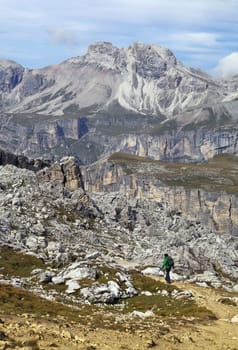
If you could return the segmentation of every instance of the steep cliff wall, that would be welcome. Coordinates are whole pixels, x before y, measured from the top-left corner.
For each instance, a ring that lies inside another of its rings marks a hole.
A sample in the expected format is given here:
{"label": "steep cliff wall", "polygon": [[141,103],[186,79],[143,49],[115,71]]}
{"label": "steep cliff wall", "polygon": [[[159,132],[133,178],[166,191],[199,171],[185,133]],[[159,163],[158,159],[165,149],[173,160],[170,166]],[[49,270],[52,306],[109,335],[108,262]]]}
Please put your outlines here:
{"label": "steep cliff wall", "polygon": [[0,116],[0,147],[11,152],[25,155],[32,158],[48,158],[59,159],[64,156],[73,155],[85,165],[116,152],[123,152],[158,160],[163,160],[171,162],[200,162],[210,159],[216,155],[225,153],[238,154],[238,129],[236,125],[224,126],[215,125],[214,127],[202,126],[181,126],[174,122],[163,123],[157,126],[154,119],[150,120],[149,116],[138,116],[132,115],[122,118],[118,118],[111,115],[97,115],[90,117],[53,117],[41,115],[22,114],[18,116],[6,114]]}
{"label": "steep cliff wall", "polygon": [[[107,153],[120,152],[131,153],[143,157],[148,157],[157,160],[163,160],[172,162],[177,161],[199,162],[210,159],[216,155],[225,153],[238,154],[238,130],[234,128],[227,129],[223,128],[219,129],[209,129],[199,128],[192,130],[180,130],[167,126],[169,130],[165,130],[159,134],[149,134],[145,132],[144,134],[127,134],[116,136],[101,136]],[[101,142],[99,138],[97,142]]]}
{"label": "steep cliff wall", "polygon": [[145,176],[145,171],[138,169],[136,174],[129,168],[125,169],[125,167],[105,160],[96,163],[88,167],[83,167],[81,170],[85,190],[91,192],[120,192],[129,197],[152,199],[169,206],[167,207],[181,213],[190,220],[200,222],[204,225],[220,232],[221,234],[230,232],[233,235],[238,235],[238,196],[235,194],[230,194],[224,191],[215,192],[196,186],[180,186],[181,179],[176,180],[176,175],[174,178],[173,185],[167,185],[164,180],[167,175],[163,175],[164,170],[162,165],[159,165],[161,173],[156,172],[150,164],[144,163],[143,168],[148,168],[148,172]]}
{"label": "steep cliff wall", "polygon": [[66,118],[62,119],[58,118],[50,118],[49,116],[39,115],[31,115],[23,113],[18,115],[4,114],[0,116],[0,146],[4,149],[17,154],[23,154],[26,156],[34,158],[41,157],[49,159],[54,157],[59,158],[66,155],[78,153],[70,148],[75,146],[74,145],[88,130],[86,123],[84,118]]}

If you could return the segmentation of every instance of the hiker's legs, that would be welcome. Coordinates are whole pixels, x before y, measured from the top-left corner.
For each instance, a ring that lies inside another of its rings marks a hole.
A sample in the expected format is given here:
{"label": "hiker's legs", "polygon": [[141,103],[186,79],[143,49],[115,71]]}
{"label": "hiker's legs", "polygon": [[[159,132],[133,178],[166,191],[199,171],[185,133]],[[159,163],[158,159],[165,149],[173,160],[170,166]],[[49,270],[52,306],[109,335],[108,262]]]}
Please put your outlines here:
{"label": "hiker's legs", "polygon": [[171,283],[170,274],[170,270],[168,269],[166,269],[166,272],[165,279],[167,283]]}

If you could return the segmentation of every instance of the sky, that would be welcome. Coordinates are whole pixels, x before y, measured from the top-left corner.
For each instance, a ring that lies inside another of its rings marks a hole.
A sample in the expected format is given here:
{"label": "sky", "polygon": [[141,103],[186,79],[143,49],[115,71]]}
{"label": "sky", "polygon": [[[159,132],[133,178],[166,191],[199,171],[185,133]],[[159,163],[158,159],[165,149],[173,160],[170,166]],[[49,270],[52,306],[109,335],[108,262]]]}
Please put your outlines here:
{"label": "sky", "polygon": [[85,54],[89,45],[101,41],[111,42],[115,47],[126,48],[138,41],[147,44],[154,44],[169,48],[181,62],[188,66],[201,69],[215,76],[224,77],[238,74],[238,0],[83,0],[0,0],[0,58],[13,60],[29,68],[39,68],[59,63],[69,58]]}

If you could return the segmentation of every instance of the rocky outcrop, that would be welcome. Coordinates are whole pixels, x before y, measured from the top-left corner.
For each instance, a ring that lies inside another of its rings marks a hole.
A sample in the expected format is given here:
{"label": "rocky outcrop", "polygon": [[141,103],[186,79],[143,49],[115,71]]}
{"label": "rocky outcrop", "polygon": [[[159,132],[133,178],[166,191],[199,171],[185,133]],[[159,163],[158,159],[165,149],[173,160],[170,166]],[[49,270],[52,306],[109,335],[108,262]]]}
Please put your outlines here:
{"label": "rocky outcrop", "polygon": [[228,129],[229,128],[218,129],[196,128],[193,130],[182,130],[175,126],[168,124],[161,134],[134,134],[130,133],[114,137],[102,136],[101,142],[104,142],[104,152],[107,154],[111,154],[115,152],[122,152],[134,154],[138,156],[152,158],[150,159],[161,160],[171,162],[202,162],[211,159],[216,155],[229,153],[234,154],[238,154],[238,131],[236,127]]}
{"label": "rocky outcrop", "polygon": [[80,170],[76,160],[72,157],[68,158],[64,158],[59,162],[55,163],[50,167],[44,169],[38,172],[37,176],[40,183],[46,183],[53,182],[61,184],[64,187],[69,190],[75,190],[83,187],[83,183],[82,183]]}
{"label": "rocky outcrop", "polygon": [[6,95],[6,93],[10,93],[17,85],[21,83],[23,78],[24,73],[24,69],[25,68],[13,61],[7,60],[1,60],[0,63],[0,85],[1,97],[7,96]]}

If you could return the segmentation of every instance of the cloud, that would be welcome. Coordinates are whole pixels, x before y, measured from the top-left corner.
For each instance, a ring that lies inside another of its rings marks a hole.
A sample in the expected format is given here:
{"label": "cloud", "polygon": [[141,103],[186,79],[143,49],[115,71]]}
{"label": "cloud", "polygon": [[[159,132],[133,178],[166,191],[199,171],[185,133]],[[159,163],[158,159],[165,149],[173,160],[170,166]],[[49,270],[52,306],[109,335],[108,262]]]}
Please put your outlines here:
{"label": "cloud", "polygon": [[57,44],[69,46],[75,46],[78,44],[77,41],[76,36],[73,32],[61,29],[51,28],[52,29],[48,29],[47,31],[52,41]]}
{"label": "cloud", "polygon": [[201,32],[182,32],[180,33],[176,33],[171,35],[171,41],[172,41],[181,47],[181,45],[187,47],[197,47],[201,48],[202,47],[215,47],[218,43],[218,41],[219,35],[215,33]]}
{"label": "cloud", "polygon": [[[237,36],[233,38],[238,32],[237,9],[237,0],[201,0],[197,1],[185,0],[82,0],[30,0],[0,0],[0,22],[7,34],[0,33],[1,48],[6,52],[12,52],[16,60],[24,49],[26,58],[29,51],[40,57],[45,63],[50,56],[48,63],[68,58],[68,54],[75,50],[77,54],[85,53],[81,50],[97,41],[111,41],[115,46],[127,47],[135,41],[139,41],[156,44],[170,48],[180,60],[192,66],[194,57],[201,61],[201,69],[211,69],[211,56],[216,63],[219,57],[224,57],[228,52],[237,52]],[[30,59],[22,64],[31,65]],[[50,45],[54,45],[53,50]]]}
{"label": "cloud", "polygon": [[226,77],[230,77],[238,74],[238,52],[233,52],[235,53],[232,53],[219,60],[218,64],[213,70],[213,74],[224,78]]}

